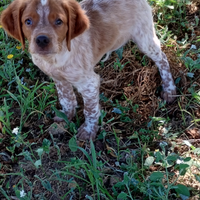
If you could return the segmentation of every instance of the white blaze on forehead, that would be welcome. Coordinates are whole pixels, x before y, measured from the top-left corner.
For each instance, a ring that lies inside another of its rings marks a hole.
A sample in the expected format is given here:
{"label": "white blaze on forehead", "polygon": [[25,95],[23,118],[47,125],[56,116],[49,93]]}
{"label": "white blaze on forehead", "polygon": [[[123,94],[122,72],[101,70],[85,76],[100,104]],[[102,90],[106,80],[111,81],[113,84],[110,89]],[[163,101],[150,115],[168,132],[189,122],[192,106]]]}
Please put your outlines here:
{"label": "white blaze on forehead", "polygon": [[37,12],[40,16],[41,17],[47,16],[49,13],[49,7],[47,6],[43,7],[39,7],[37,8]]}
{"label": "white blaze on forehead", "polygon": [[47,4],[47,0],[41,0],[42,7],[43,6]]}
{"label": "white blaze on forehead", "polygon": [[[37,10],[38,15],[39,13],[40,19],[38,25],[42,25],[49,24],[48,17],[50,11],[49,8],[48,4],[48,0],[41,0],[41,4],[38,5]],[[45,2],[46,4],[43,3]],[[42,7],[41,5],[42,3]]]}

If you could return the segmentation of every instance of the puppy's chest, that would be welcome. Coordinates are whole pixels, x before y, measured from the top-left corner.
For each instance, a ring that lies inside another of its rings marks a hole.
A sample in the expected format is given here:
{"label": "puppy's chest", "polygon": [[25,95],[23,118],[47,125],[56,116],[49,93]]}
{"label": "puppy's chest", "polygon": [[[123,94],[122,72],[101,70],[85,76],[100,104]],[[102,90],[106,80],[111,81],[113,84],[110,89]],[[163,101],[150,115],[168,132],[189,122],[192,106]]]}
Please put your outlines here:
{"label": "puppy's chest", "polygon": [[58,80],[61,79],[63,71],[63,67],[54,61],[51,57],[47,59],[46,57],[46,59],[42,58],[39,56],[32,55],[32,59],[34,64],[47,75],[54,79]]}
{"label": "puppy's chest", "polygon": [[[80,68],[80,67],[76,65],[72,65],[71,62],[58,62],[60,63],[55,62],[55,61],[54,57],[50,57],[49,59],[45,58],[45,59],[40,56],[34,55],[32,55],[32,59],[34,64],[39,68],[47,75],[51,77],[54,81],[67,81],[73,84],[81,80],[85,77],[85,73],[87,74],[84,69],[85,68]],[[62,59],[65,60],[65,58]]]}

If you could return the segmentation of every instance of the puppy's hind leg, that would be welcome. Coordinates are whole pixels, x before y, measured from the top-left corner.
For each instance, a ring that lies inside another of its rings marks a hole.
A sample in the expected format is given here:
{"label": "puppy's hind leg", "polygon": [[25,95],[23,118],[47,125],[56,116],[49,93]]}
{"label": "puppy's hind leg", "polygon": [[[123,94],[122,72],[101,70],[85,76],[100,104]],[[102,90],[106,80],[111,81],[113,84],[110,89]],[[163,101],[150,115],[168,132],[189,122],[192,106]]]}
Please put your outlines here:
{"label": "puppy's hind leg", "polygon": [[145,17],[144,17],[142,22],[137,24],[137,27],[134,27],[132,38],[142,52],[144,53],[154,61],[159,69],[160,74],[162,79],[162,88],[163,86],[162,98],[168,102],[169,103],[173,102],[175,98],[176,92],[176,87],[171,73],[169,64],[166,56],[164,52],[163,53],[160,46],[160,42],[155,33],[154,25],[152,19],[150,20],[147,15],[146,19]]}

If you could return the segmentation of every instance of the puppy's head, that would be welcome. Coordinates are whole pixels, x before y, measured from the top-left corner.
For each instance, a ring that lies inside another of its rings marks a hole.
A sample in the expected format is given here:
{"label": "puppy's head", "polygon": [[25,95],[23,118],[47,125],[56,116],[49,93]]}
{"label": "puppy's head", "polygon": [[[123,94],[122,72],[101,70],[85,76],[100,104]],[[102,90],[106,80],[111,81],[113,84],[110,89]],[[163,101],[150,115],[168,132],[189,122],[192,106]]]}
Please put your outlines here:
{"label": "puppy's head", "polygon": [[27,38],[29,42],[29,49],[30,53],[35,54],[41,54],[45,55],[47,54],[58,53],[62,50],[63,44],[66,45],[69,51],[71,46],[70,44],[72,39],[83,33],[89,26],[89,20],[80,6],[75,0],[14,0],[8,7],[7,9],[2,12],[1,19],[1,24],[8,34],[21,42],[23,49],[25,48],[25,38]]}

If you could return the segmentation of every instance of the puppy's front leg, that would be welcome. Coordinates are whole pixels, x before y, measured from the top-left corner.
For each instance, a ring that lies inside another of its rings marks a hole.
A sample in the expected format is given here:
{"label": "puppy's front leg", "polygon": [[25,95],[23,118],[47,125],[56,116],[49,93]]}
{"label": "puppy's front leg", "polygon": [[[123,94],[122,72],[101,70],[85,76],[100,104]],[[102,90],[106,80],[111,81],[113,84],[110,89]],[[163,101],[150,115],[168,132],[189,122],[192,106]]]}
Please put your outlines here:
{"label": "puppy's front leg", "polygon": [[[54,81],[56,85],[57,90],[60,103],[62,107],[62,111],[67,115],[69,121],[73,120],[72,119],[75,115],[76,108],[77,104],[76,97],[74,93],[72,85],[67,81],[58,81],[54,80]],[[64,120],[56,116],[55,118],[54,116],[54,121],[59,122],[63,121]]]}
{"label": "puppy's front leg", "polygon": [[99,84],[100,86],[99,76],[93,72],[92,72],[80,82],[77,84],[75,84],[75,86],[82,95],[84,102],[84,111],[85,121],[78,130],[77,138],[80,140],[90,140],[90,139],[94,140],[96,136],[99,127],[98,126],[98,121],[100,114],[99,95]]}

